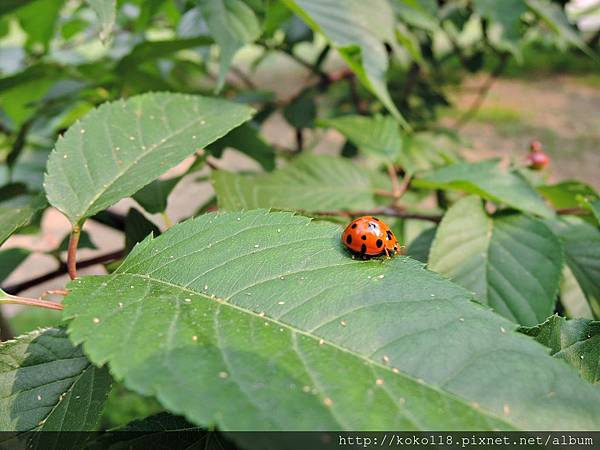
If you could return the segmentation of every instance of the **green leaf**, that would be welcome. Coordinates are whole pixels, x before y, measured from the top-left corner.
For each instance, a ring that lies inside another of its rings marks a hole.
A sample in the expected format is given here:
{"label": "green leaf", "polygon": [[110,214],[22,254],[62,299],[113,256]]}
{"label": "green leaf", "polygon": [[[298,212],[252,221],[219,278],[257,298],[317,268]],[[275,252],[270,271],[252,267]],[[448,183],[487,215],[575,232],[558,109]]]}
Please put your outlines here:
{"label": "green leaf", "polygon": [[501,26],[502,37],[513,42],[517,41],[520,35],[519,30],[520,18],[527,10],[527,6],[524,0],[504,0],[499,2],[494,0],[474,0],[473,4],[475,11],[483,17],[487,18]]}
{"label": "green leaf", "polygon": [[576,319],[593,319],[594,316],[585,296],[568,265],[564,265],[563,269],[560,290],[560,301],[564,308],[566,317]]}
{"label": "green leaf", "polygon": [[318,122],[318,126],[335,128],[347,138],[356,146],[367,153],[383,157],[389,160],[395,161],[402,150],[402,141],[397,122],[391,116],[382,116],[378,115],[371,117],[356,115],[347,115],[340,117],[322,120]]}
{"label": "green leaf", "polygon": [[99,33],[100,38],[103,42],[107,42],[114,27],[116,18],[116,0],[85,0],[97,15],[101,25],[100,34]]}
{"label": "green leaf", "polygon": [[[238,449],[218,431],[207,431],[191,424],[181,417],[164,412],[140,420],[136,420],[123,427],[104,433],[86,447],[90,450],[100,450],[116,448],[126,448],[130,450],[144,450],[151,448],[221,450],[233,450]],[[246,439],[251,437],[249,433],[243,435]]]}
{"label": "green leaf", "polygon": [[453,150],[453,143],[448,139],[444,139],[440,133],[423,132],[407,134],[403,136],[402,151],[398,158],[398,162],[404,167],[407,172],[412,173],[425,170],[429,170],[450,164],[457,163],[460,159]]}
{"label": "green leaf", "polygon": [[209,214],[178,224],[159,237],[139,244],[114,275],[80,278],[70,284],[71,293],[65,300],[65,312],[73,342],[83,342],[86,354],[97,364],[108,363],[114,376],[143,395],[154,395],[171,411],[199,425],[214,425],[223,430],[263,430],[494,429],[596,429],[600,424],[600,392],[577,376],[570,368],[550,357],[541,345],[511,331],[517,326],[472,302],[469,294],[462,288],[430,272],[415,261],[401,256],[388,260],[352,260],[340,242],[340,228],[328,223],[311,223],[309,219],[286,213],[269,213],[261,210],[218,215]]}
{"label": "green leaf", "polygon": [[128,253],[133,249],[135,245],[144,240],[148,235],[158,236],[161,234],[160,229],[135,208],[130,208],[126,217],[125,224],[125,244],[126,252]]}
{"label": "green leaf", "polygon": [[386,86],[386,74],[388,67],[388,59],[384,42],[396,45],[394,13],[387,0],[374,0],[367,2],[360,0],[346,0],[342,3],[337,0],[283,0],[286,5],[296,13],[314,30],[323,34],[339,52],[342,57],[359,79],[384,105],[405,128],[410,127],[395,106]]}
{"label": "green leaf", "polygon": [[498,167],[498,161],[493,160],[476,163],[460,163],[439,169],[421,178],[413,180],[412,186],[433,189],[440,189],[459,190],[464,192],[476,194],[486,199],[505,204],[522,211],[532,213],[547,218],[553,217],[554,213],[519,174],[513,171],[504,171]]}
{"label": "green leaf", "polygon": [[4,282],[4,281],[20,264],[24,262],[31,253],[28,249],[20,248],[13,248],[9,249],[0,251],[0,283]]}
{"label": "green leaf", "polygon": [[27,35],[26,47],[32,51],[38,44],[42,47],[44,51],[48,50],[50,41],[54,35],[60,11],[65,0],[38,0],[28,4],[22,8],[18,9],[15,13],[19,21],[21,26]]}
{"label": "green leaf", "polygon": [[211,176],[214,189],[217,195],[220,208],[228,210],[263,208],[292,209],[316,211],[347,209],[368,209],[376,206],[371,180],[366,170],[343,158],[328,156],[305,155],[298,158],[284,167],[268,174],[260,175],[243,175],[222,171],[214,171]]}
{"label": "green leaf", "polygon": [[315,92],[311,89],[307,89],[292,99],[283,109],[283,114],[288,123],[294,127],[299,129],[308,128],[313,128],[315,119],[317,114],[317,108],[315,100]]}
{"label": "green leaf", "polygon": [[208,150],[213,154],[220,156],[225,148],[231,147],[238,150],[256,160],[265,170],[270,171],[275,168],[275,150],[260,135],[258,127],[248,122],[234,129],[226,135],[208,146]]}
{"label": "green leaf", "polygon": [[547,221],[547,223],[561,240],[564,248],[565,259],[586,297],[596,318],[600,318],[600,229],[576,217],[564,217],[559,220]]}
{"label": "green leaf", "polygon": [[504,215],[497,218],[488,217],[479,198],[472,196],[460,200],[448,210],[439,227],[429,255],[429,268],[449,277],[455,282],[474,292],[479,299],[500,314],[523,325],[535,325],[544,321],[554,310],[563,261],[561,245],[550,229],[542,221],[519,214]]}
{"label": "green leaf", "polygon": [[560,5],[547,0],[526,0],[528,7],[553,31],[561,38],[570,44],[580,49],[594,58],[593,52],[587,46],[574,26],[569,21],[564,10]]}
{"label": "green leaf", "polygon": [[132,97],[126,101],[107,103],[92,111],[68,130],[63,139],[59,140],[49,158],[44,184],[49,202],[66,215],[74,225],[82,223],[85,219],[110,206],[123,198],[131,195],[199,149],[207,145],[250,118],[251,108],[218,99],[170,93],[155,93]]}
{"label": "green leaf", "polygon": [[595,189],[587,184],[574,180],[570,180],[552,185],[546,185],[536,186],[536,190],[542,194],[556,209],[573,208],[581,205],[581,199],[595,200],[599,198],[598,194]]}
{"label": "green leaf", "polygon": [[600,322],[589,320],[567,320],[563,317],[553,315],[545,322],[535,327],[520,329],[524,333],[535,338],[540,343],[550,348],[553,356],[564,360],[577,369],[583,378],[594,384],[600,384]]}
{"label": "green leaf", "polygon": [[146,211],[152,214],[156,214],[165,212],[167,208],[168,198],[172,191],[183,177],[175,177],[168,179],[161,179],[155,180],[143,188],[133,195],[134,200],[140,204]]}
{"label": "green leaf", "polygon": [[29,203],[23,206],[15,207],[4,207],[0,206],[0,245],[6,241],[14,232],[30,223],[37,212],[46,206],[46,202],[41,195],[31,199]]}
{"label": "green leaf", "polygon": [[429,258],[430,249],[436,235],[437,227],[432,227],[425,230],[418,235],[410,244],[407,249],[407,255],[421,262],[426,264],[428,262]]}
{"label": "green leaf", "polygon": [[[8,341],[0,344],[0,429],[7,431],[78,431],[95,430],[97,425],[110,387],[111,379],[106,369],[100,369],[92,366],[79,347],[74,347],[70,342],[65,331],[61,329],[50,328],[32,332],[13,341]],[[87,438],[83,432],[76,439],[80,443]]]}
{"label": "green leaf", "polygon": [[237,51],[245,45],[253,42],[260,36],[261,30],[260,25],[254,11],[241,0],[199,0],[198,5],[210,32],[219,46],[220,52],[220,67],[217,84],[216,91],[220,91],[223,85],[232,60]]}
{"label": "green leaf", "polygon": [[600,225],[600,199],[592,201],[586,200],[584,200],[584,207],[591,211],[598,224]]}

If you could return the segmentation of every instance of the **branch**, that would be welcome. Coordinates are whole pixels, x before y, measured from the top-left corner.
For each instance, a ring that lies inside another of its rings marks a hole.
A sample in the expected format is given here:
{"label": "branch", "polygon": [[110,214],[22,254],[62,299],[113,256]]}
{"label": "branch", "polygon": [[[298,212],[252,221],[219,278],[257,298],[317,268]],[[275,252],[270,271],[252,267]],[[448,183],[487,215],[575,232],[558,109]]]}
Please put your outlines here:
{"label": "branch", "polygon": [[479,87],[477,95],[474,101],[464,114],[457,119],[453,127],[458,130],[468,122],[476,113],[479,110],[489,91],[498,77],[504,70],[508,61],[509,53],[503,53],[500,57],[498,64],[481,86]]}
{"label": "branch", "polygon": [[77,249],[81,233],[81,229],[79,225],[75,225],[72,230],[68,246],[67,257],[67,265],[68,273],[71,279],[75,279],[77,275],[76,272],[76,257]]}
{"label": "branch", "polygon": [[[68,273],[67,267],[65,264],[61,264],[57,269],[34,278],[9,286],[4,289],[7,293],[17,294],[32,287],[34,287],[45,282],[56,278]],[[124,254],[124,250],[120,250],[109,253],[85,260],[79,262],[78,266],[80,269],[115,260],[122,258]]]}
{"label": "branch", "polygon": [[310,215],[333,216],[355,217],[380,215],[408,219],[412,219],[428,221],[438,223],[442,220],[442,216],[440,215],[423,214],[419,213],[411,212],[397,208],[391,207],[383,207],[370,210],[344,211],[315,211],[311,212],[301,211]]}
{"label": "branch", "polygon": [[4,297],[0,297],[0,304],[14,304],[28,306],[32,306],[56,310],[63,310],[63,305],[55,302],[38,299],[34,299],[30,298],[8,295]]}

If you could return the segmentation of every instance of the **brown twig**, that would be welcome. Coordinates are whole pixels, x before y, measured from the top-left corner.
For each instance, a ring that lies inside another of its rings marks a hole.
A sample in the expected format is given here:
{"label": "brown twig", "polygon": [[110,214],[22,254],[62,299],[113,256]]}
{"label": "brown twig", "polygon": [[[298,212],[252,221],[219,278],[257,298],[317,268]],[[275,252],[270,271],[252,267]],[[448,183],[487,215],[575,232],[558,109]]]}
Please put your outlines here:
{"label": "brown twig", "polygon": [[508,61],[509,53],[503,53],[500,57],[498,64],[494,70],[489,75],[484,82],[479,88],[475,99],[471,105],[454,123],[453,127],[458,130],[468,122],[477,112],[479,110],[489,91],[498,77],[504,70]]}
{"label": "brown twig", "polygon": [[81,226],[75,225],[72,230],[69,242],[67,254],[67,265],[68,273],[71,279],[75,279],[77,275],[76,262],[76,257],[79,240],[81,233]]}
{"label": "brown twig", "polygon": [[63,310],[63,305],[59,303],[37,299],[28,298],[24,297],[12,296],[5,297],[0,297],[0,304],[13,304],[39,307],[49,309],[59,310]]}
{"label": "brown twig", "polygon": [[39,298],[42,299],[47,296],[50,295],[56,295],[63,296],[63,297],[69,294],[69,291],[65,289],[55,289],[51,290],[47,290],[43,292],[42,293]]}
{"label": "brown twig", "polygon": [[556,210],[557,214],[562,215],[587,215],[591,212],[583,208],[579,207],[573,207],[571,208],[561,208]]}
{"label": "brown twig", "polygon": [[442,216],[440,215],[434,215],[411,212],[399,208],[391,207],[384,207],[368,210],[344,211],[315,211],[311,212],[303,211],[303,212],[311,215],[330,216],[356,217],[363,216],[369,216],[380,215],[408,219],[422,220],[437,223],[441,222]]}
{"label": "brown twig", "polygon": [[401,193],[401,189],[400,184],[398,180],[397,174],[393,164],[387,162],[386,166],[387,172],[392,184],[392,193],[394,198],[396,199],[400,197]]}
{"label": "brown twig", "polygon": [[[61,264],[58,268],[39,276],[4,288],[7,293],[16,294],[28,289],[66,274],[68,270],[66,264]],[[79,262],[78,266],[80,269],[115,260],[122,258],[124,254],[124,249],[101,255],[85,260]]]}

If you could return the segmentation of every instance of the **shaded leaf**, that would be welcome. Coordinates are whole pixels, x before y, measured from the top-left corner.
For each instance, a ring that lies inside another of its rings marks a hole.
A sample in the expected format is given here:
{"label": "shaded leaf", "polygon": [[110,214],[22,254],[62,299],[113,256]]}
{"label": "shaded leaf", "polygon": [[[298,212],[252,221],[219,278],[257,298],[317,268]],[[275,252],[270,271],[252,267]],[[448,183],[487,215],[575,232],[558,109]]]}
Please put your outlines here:
{"label": "shaded leaf", "polygon": [[533,337],[542,344],[550,348],[553,356],[564,360],[577,369],[583,378],[594,384],[600,384],[600,322],[589,320],[567,320],[563,317],[553,315],[544,323],[532,328],[522,328],[521,331],[528,335]]}
{"label": "shaded leaf", "polygon": [[388,67],[388,59],[384,43],[388,43],[394,46],[396,42],[394,12],[387,0],[372,0],[368,2],[361,0],[345,0],[342,6],[338,0],[284,0],[285,4],[295,12],[312,28],[325,36],[339,52],[342,57],[364,85],[375,95],[403,126],[409,126],[395,106],[389,94],[386,84],[386,74]]}
{"label": "shaded leaf", "polygon": [[170,93],[154,93],[132,97],[126,101],[106,103],[86,115],[84,119],[70,127],[64,138],[59,140],[49,158],[44,184],[49,202],[66,215],[74,225],[80,223],[89,217],[137,191],[191,154],[207,145],[250,118],[251,108],[218,99]]}
{"label": "shaded leaf", "polygon": [[105,42],[108,41],[114,27],[116,18],[116,0],[86,0],[86,1],[97,15],[101,25],[100,33],[99,35],[101,40]]}
{"label": "shaded leaf", "polygon": [[373,117],[369,117],[358,115],[347,115],[340,117],[322,120],[318,122],[319,126],[335,128],[353,143],[358,148],[368,153],[395,161],[398,157],[402,149],[402,140],[399,131],[398,125],[396,120],[389,116],[383,116],[377,115]]}
{"label": "shaded leaf", "polygon": [[546,185],[536,186],[536,190],[541,193],[543,197],[547,199],[556,209],[571,208],[578,207],[581,203],[581,199],[594,200],[599,198],[598,194],[595,189],[587,184],[574,180],[570,180],[551,185]]}
{"label": "shaded leaf", "polygon": [[183,177],[175,177],[168,179],[157,179],[144,187],[132,196],[140,205],[148,212],[154,214],[165,212],[167,208],[168,198],[172,191]]}
{"label": "shaded leaf", "polygon": [[135,245],[144,240],[148,235],[158,236],[161,234],[160,229],[135,208],[130,208],[126,217],[125,226],[125,247],[127,254],[133,249]]}
{"label": "shaded leaf", "polygon": [[295,209],[310,211],[317,211],[347,209],[367,209],[375,206],[372,182],[366,170],[343,158],[328,156],[305,155],[298,158],[281,169],[265,175],[243,175],[222,171],[214,171],[211,176],[214,189],[217,194],[220,209],[230,210],[262,208]]}
{"label": "shaded leaf", "polygon": [[306,89],[285,106],[283,110],[283,114],[288,123],[294,127],[299,129],[306,128],[313,128],[315,119],[317,114],[317,108],[315,100],[315,94],[312,89]]}
{"label": "shaded leaf", "polygon": [[275,152],[272,146],[265,141],[260,134],[258,127],[250,123],[246,123],[234,129],[218,140],[208,146],[208,150],[217,156],[220,156],[225,148],[231,147],[249,156],[257,161],[265,170],[269,171],[275,169]]}
{"label": "shaded leaf", "polygon": [[50,41],[54,35],[60,11],[65,0],[38,0],[28,4],[22,8],[18,9],[15,14],[19,20],[21,26],[27,35],[27,39],[26,46],[31,50],[37,45],[41,45],[45,52],[48,49]]}
{"label": "shaded leaf", "polygon": [[498,161],[493,160],[476,163],[460,163],[439,169],[421,178],[413,180],[413,186],[434,189],[442,189],[459,190],[464,192],[476,194],[486,199],[505,204],[519,210],[532,213],[547,218],[553,217],[554,213],[544,202],[531,187],[518,173],[510,171],[504,171],[498,167]]}
{"label": "shaded leaf", "polygon": [[209,214],[178,224],[159,237],[141,242],[114,275],[80,278],[69,284],[72,291],[65,301],[71,339],[84,343],[85,352],[96,363],[108,362],[114,375],[130,388],[146,395],[155,395],[169,410],[199,425],[214,424],[223,430],[283,430],[478,429],[596,429],[600,423],[600,393],[564,364],[550,357],[540,344],[512,332],[517,326],[472,302],[466,290],[426,270],[410,258],[398,257],[388,260],[353,260],[342,247],[339,227],[286,213],[250,212],[218,215]]}
{"label": "shaded leaf", "polygon": [[32,198],[29,203],[23,206],[15,207],[6,207],[0,206],[0,245],[5,242],[8,238],[19,229],[29,224],[32,220],[38,211],[45,207],[46,203],[42,196]]}
{"label": "shaded leaf", "polygon": [[521,16],[527,11],[527,6],[524,0],[504,0],[500,2],[493,0],[474,0],[473,4],[475,11],[483,17],[487,18],[501,26],[502,37],[510,41],[516,41],[519,37],[519,25]]}
{"label": "shaded leaf", "polygon": [[407,255],[421,262],[426,264],[428,262],[431,246],[436,235],[437,227],[432,227],[425,230],[418,235],[410,244],[407,249]]}
{"label": "shaded leaf", "polygon": [[564,248],[565,260],[579,284],[587,299],[596,318],[600,318],[600,229],[576,217],[564,217],[560,219],[546,222],[561,240]]}
{"label": "shaded leaf", "polygon": [[[94,430],[98,423],[107,394],[110,387],[111,379],[106,369],[99,369],[91,365],[79,347],[74,347],[70,342],[65,331],[61,329],[51,328],[32,332],[13,341],[8,341],[0,344],[0,428],[5,431],[77,431]],[[80,448],[74,444],[80,445],[89,437],[80,432],[74,439],[73,448]]]}
{"label": "shaded leaf", "polygon": [[219,46],[220,52],[220,67],[216,91],[220,91],[223,85],[232,60],[236,52],[246,44],[254,42],[259,36],[261,31],[259,22],[253,10],[241,0],[199,0],[198,5],[210,32]]}
{"label": "shaded leaf", "polygon": [[429,268],[449,277],[457,283],[474,292],[479,299],[500,314],[523,325],[535,325],[544,321],[554,310],[563,261],[561,245],[550,229],[542,221],[519,214],[506,215],[495,218],[488,217],[479,198],[472,196],[460,200],[449,209],[440,224],[429,255]]}
{"label": "shaded leaf", "polygon": [[594,316],[585,296],[568,265],[564,265],[563,269],[560,287],[560,301],[565,311],[565,315],[569,318],[576,319],[593,319]]}
{"label": "shaded leaf", "polygon": [[0,253],[0,283],[4,282],[4,281],[20,264],[24,262],[31,253],[28,249],[20,248],[9,248],[11,249],[1,250]]}

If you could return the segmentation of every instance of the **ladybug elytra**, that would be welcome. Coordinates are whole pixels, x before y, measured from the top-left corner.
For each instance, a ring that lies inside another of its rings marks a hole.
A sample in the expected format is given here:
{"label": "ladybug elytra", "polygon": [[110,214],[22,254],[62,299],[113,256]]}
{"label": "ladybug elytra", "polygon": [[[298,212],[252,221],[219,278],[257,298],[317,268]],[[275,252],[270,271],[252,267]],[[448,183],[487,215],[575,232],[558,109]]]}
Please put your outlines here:
{"label": "ladybug elytra", "polygon": [[342,239],[345,246],[354,252],[364,256],[377,256],[385,253],[388,257],[400,252],[400,246],[395,236],[389,226],[376,217],[368,216],[363,216],[354,220],[347,226],[342,235]]}

